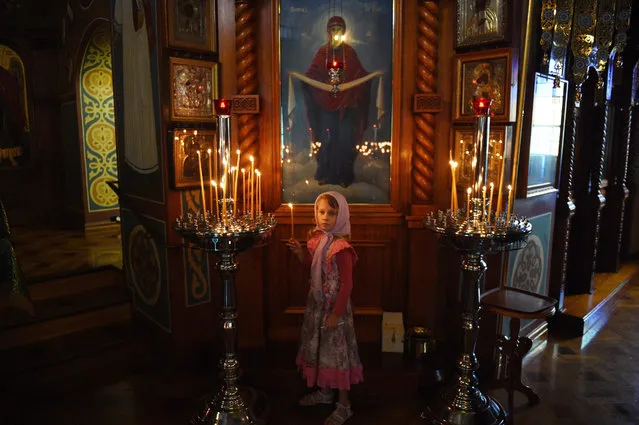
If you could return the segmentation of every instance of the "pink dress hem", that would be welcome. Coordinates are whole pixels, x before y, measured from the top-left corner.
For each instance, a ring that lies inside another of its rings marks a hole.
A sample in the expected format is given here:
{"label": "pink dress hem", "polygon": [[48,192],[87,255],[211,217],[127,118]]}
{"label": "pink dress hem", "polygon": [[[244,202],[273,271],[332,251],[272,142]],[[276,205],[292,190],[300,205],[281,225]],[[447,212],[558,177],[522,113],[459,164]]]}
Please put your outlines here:
{"label": "pink dress hem", "polygon": [[328,388],[342,390],[350,390],[352,384],[357,384],[363,382],[363,367],[361,364],[348,370],[334,369],[319,369],[313,366],[305,364],[302,359],[301,354],[298,354],[296,361],[298,367],[306,381],[308,387],[312,387],[317,386],[321,388]]}

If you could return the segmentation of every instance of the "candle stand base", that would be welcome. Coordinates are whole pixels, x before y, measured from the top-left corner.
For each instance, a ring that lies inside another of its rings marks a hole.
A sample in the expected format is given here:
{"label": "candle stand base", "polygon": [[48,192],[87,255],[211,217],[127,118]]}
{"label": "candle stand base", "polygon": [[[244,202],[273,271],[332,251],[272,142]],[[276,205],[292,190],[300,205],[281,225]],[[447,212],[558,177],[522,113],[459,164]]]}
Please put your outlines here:
{"label": "candle stand base", "polygon": [[487,267],[485,258],[487,254],[512,250],[525,246],[527,238],[532,230],[531,224],[524,218],[499,216],[490,220],[480,220],[485,209],[482,199],[472,199],[471,204],[472,209],[466,220],[462,211],[433,214],[429,214],[425,220],[425,227],[433,232],[440,241],[449,245],[461,254],[460,270],[462,311],[460,324],[463,336],[462,350],[458,357],[456,378],[426,409],[420,416],[430,424],[435,425],[505,425],[507,414],[498,402],[480,391],[477,373],[479,366],[475,350],[479,332],[480,306],[480,291],[484,286]]}
{"label": "candle stand base", "polygon": [[455,386],[443,392],[439,398],[421,414],[421,418],[434,425],[504,425],[506,422],[506,413],[500,404],[489,396],[484,395],[478,390],[471,394],[468,399],[464,401],[466,405],[464,408],[457,406],[459,395],[454,392],[458,388]]}
{"label": "candle stand base", "polygon": [[203,408],[191,419],[191,425],[257,425],[262,422],[256,420],[255,416],[243,395],[239,385],[239,365],[237,357],[237,331],[238,321],[235,277],[238,267],[235,255],[257,245],[264,245],[269,241],[276,223],[272,216],[252,215],[248,214],[238,217],[230,217],[218,220],[215,214],[210,213],[205,216],[201,215],[187,215],[176,220],[175,229],[186,241],[189,248],[198,249],[215,254],[218,258],[216,268],[220,276],[222,285],[222,305],[219,317],[224,345],[224,352],[220,361],[224,381],[218,393],[206,401]]}
{"label": "candle stand base", "polygon": [[191,425],[262,425],[267,423],[268,407],[268,399],[264,394],[250,387],[240,384],[237,396],[233,394],[228,394],[228,388],[222,387],[217,394],[209,394],[204,397],[205,402],[202,408],[191,420]]}

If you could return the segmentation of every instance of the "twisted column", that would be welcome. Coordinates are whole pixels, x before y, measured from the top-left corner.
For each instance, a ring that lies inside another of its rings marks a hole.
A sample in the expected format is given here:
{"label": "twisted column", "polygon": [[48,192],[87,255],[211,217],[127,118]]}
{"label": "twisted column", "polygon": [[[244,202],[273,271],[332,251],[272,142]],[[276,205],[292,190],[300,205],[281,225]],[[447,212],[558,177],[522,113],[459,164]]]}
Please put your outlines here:
{"label": "twisted column", "polygon": [[[257,62],[256,35],[256,17],[255,2],[250,0],[235,0],[235,21],[236,27],[235,34],[236,56],[236,89],[238,95],[254,95],[258,93],[259,85]],[[242,167],[249,165],[248,159],[252,154],[258,166],[259,132],[259,115],[249,114],[241,114],[237,116],[238,122],[238,133],[239,149],[244,153]]]}
{"label": "twisted column", "polygon": [[[435,113],[419,113],[414,115],[416,128],[412,160],[412,202],[423,203],[431,202],[433,197],[433,188],[435,157]],[[418,93],[435,93],[437,89],[437,49],[439,30],[439,23],[437,18],[439,9],[437,2],[433,0],[422,0],[419,4],[418,12],[417,63],[417,69],[416,84]]]}

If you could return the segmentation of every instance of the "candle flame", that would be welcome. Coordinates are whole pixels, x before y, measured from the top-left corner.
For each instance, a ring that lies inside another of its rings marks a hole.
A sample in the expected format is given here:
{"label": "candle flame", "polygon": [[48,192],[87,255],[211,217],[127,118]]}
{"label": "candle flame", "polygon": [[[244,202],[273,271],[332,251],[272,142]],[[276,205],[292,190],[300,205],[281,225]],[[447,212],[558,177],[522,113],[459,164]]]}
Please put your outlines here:
{"label": "candle flame", "polygon": [[197,154],[200,155],[201,155],[201,154],[200,150],[197,150]]}
{"label": "candle flame", "polygon": [[197,130],[194,130],[194,134],[193,132],[194,136],[197,136],[198,132]]}
{"label": "candle flame", "polygon": [[293,204],[292,203],[288,203],[289,208],[292,210],[293,210]]}
{"label": "candle flame", "polygon": [[241,172],[244,174],[246,170],[243,168],[242,167]]}
{"label": "candle flame", "polygon": [[242,154],[241,153],[241,152],[238,148],[236,151],[237,156],[238,155]]}
{"label": "candle flame", "polygon": [[254,161],[254,157],[252,156],[250,156],[249,159],[252,164]]}
{"label": "candle flame", "polygon": [[218,185],[217,185],[216,181],[212,180],[212,185],[217,188]]}
{"label": "candle flame", "polygon": [[492,182],[488,185],[492,188],[490,189],[494,188],[494,183]]}
{"label": "candle flame", "polygon": [[467,193],[470,195],[472,191],[471,187],[468,187],[467,189]]}
{"label": "candle flame", "polygon": [[259,170],[257,169],[256,168],[255,173],[256,175],[260,176],[261,174]]}
{"label": "candle flame", "polygon": [[507,187],[510,192],[512,190],[512,186],[510,185],[507,186]]}
{"label": "candle flame", "polygon": [[209,148],[208,150],[207,148],[207,153],[211,154],[212,150]]}

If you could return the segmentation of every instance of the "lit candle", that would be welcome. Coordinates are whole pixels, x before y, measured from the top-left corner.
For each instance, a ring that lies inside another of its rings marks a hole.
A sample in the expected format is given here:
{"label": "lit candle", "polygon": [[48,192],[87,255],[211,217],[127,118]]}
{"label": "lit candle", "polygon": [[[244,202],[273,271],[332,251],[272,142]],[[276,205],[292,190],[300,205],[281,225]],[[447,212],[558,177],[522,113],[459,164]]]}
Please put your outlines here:
{"label": "lit candle", "polygon": [[497,203],[496,210],[496,215],[500,215],[503,205],[502,199],[504,176],[505,162],[505,158],[502,157],[500,172]]}
{"label": "lit candle", "polygon": [[[211,157],[212,151],[209,147],[209,149],[207,149],[208,157],[208,173],[209,181],[211,182],[213,181],[212,174],[212,159]],[[213,204],[213,189],[212,184],[209,189],[211,209],[213,210],[212,206]]]}
{"label": "lit candle", "polygon": [[239,175],[239,167],[241,152],[238,148],[238,150],[236,150],[237,157],[237,161],[236,165],[235,170],[234,191],[234,212],[236,216],[237,214],[237,201],[238,203],[237,191]]}
{"label": "lit candle", "polygon": [[206,217],[206,203],[205,196],[204,183],[202,170],[201,151],[197,149],[199,168],[199,173],[201,189],[202,201],[202,207],[204,216]]}
{"label": "lit candle", "polygon": [[223,199],[222,198],[223,203],[222,214],[222,219],[226,225],[227,207],[226,192],[226,188],[227,176],[225,175],[222,177],[221,184]]}
{"label": "lit candle", "polygon": [[216,219],[219,220],[219,204],[218,189],[217,184],[216,182],[212,180],[211,182],[211,186],[214,188],[215,192],[215,203]]}
{"label": "lit candle", "polygon": [[510,185],[508,185],[508,197],[507,212],[506,217],[507,223],[508,223],[511,211],[511,202],[512,190],[512,186]]}
{"label": "lit candle", "polygon": [[374,141],[377,141],[377,135],[378,129],[376,124],[373,124],[374,134]]}
{"label": "lit candle", "polygon": [[255,209],[254,208],[254,194],[255,196],[254,189],[254,157],[250,155],[251,168],[249,176],[249,189],[248,189],[250,200],[250,205],[251,215],[253,218]]}
{"label": "lit candle", "polygon": [[451,195],[451,209],[454,214],[458,208],[458,204],[456,184],[456,170],[458,163],[453,160],[452,154],[452,150],[449,150],[449,163],[451,167],[452,182]]}
{"label": "lit candle", "polygon": [[291,239],[295,238],[294,237],[294,220],[293,205],[294,204],[290,203],[288,205],[290,209],[291,227]]}
{"label": "lit candle", "polygon": [[[494,183],[491,182],[490,185],[490,190],[489,199],[490,205],[488,210],[490,211],[492,210],[493,202]],[[490,219],[490,215],[489,213],[488,219]]]}
{"label": "lit candle", "polygon": [[483,186],[482,191],[483,202],[482,205],[482,212],[485,219],[487,217],[486,212],[486,186]]}
{"label": "lit candle", "polygon": [[467,198],[466,215],[466,219],[469,219],[470,205],[470,199],[472,190],[471,187],[468,187],[467,190]]}
{"label": "lit candle", "polygon": [[261,205],[262,201],[261,196],[261,175],[260,171],[256,169],[255,171],[256,177],[256,197],[257,200],[256,205],[256,209],[258,213],[261,213]]}
{"label": "lit candle", "polygon": [[242,211],[244,215],[246,212],[246,180],[245,169],[243,168],[241,169],[242,177],[242,187],[243,203],[243,207]]}
{"label": "lit candle", "polygon": [[454,198],[454,209],[456,212],[459,208],[458,203],[458,197],[456,185],[456,169],[458,166],[458,162],[454,160],[453,167],[453,178],[454,194],[453,192]]}

